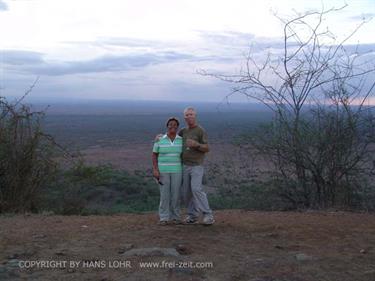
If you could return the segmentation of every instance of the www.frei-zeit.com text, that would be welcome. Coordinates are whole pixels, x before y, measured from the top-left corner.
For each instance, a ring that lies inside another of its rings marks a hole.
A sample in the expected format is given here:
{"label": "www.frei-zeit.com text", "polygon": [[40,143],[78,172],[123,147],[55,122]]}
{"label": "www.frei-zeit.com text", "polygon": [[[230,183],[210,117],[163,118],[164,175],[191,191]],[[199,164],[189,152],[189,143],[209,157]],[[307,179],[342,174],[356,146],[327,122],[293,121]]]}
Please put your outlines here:
{"label": "www.frei-zeit.com text", "polygon": [[140,269],[164,269],[179,268],[202,269],[209,269],[214,267],[213,262],[207,261],[169,261],[165,260],[161,261],[138,261],[136,262],[128,260],[96,260],[92,261],[82,260],[20,260],[18,263],[19,268],[24,269],[52,269],[75,268],[83,268],[92,269],[96,268],[103,269],[131,269],[136,267]]}

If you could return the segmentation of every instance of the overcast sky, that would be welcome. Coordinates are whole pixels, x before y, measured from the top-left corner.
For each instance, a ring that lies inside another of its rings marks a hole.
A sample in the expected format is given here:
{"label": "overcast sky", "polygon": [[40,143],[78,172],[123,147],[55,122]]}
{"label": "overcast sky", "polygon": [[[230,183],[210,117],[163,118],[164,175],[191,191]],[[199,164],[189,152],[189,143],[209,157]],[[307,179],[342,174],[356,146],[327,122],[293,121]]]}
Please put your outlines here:
{"label": "overcast sky", "polygon": [[[65,98],[120,99],[219,101],[230,92],[230,86],[214,79],[198,75],[196,70],[203,69],[214,72],[238,73],[244,62],[244,56],[252,45],[256,55],[262,56],[271,49],[276,52],[282,48],[280,37],[282,33],[282,26],[274,14],[281,16],[291,15],[294,11],[321,10],[323,1],[325,8],[341,7],[345,1],[328,0],[324,1],[307,0],[267,0],[261,1],[239,0],[133,0],[0,0],[0,96],[20,96],[39,76],[39,80],[33,91],[33,97]],[[332,14],[326,24],[338,37],[348,35],[363,18],[369,19],[375,16],[375,0],[347,0],[348,7],[342,11]],[[375,20],[371,20],[346,44],[360,44],[365,52],[375,51]]]}

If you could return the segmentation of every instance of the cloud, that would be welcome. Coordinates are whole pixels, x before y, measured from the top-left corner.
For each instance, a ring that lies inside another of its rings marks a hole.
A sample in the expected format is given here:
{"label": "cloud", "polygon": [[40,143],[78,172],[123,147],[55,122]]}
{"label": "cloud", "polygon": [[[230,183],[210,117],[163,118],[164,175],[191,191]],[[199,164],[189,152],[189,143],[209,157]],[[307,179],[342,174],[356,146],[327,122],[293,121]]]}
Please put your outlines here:
{"label": "cloud", "polygon": [[8,9],[8,7],[6,3],[0,0],[0,11],[7,11]]}
{"label": "cloud", "polygon": [[344,45],[346,51],[351,54],[355,53],[360,54],[366,54],[375,52],[375,43],[371,44],[363,44],[351,45],[353,44]]}
{"label": "cloud", "polygon": [[43,59],[43,54],[38,52],[29,51],[23,50],[0,50],[0,63],[4,64],[13,65],[30,65],[40,64],[44,62]]}
{"label": "cloud", "polygon": [[230,31],[226,32],[216,32],[198,31],[199,36],[200,36],[205,40],[220,45],[228,45],[232,46],[239,45],[241,46],[248,45],[251,40],[255,38],[256,37],[252,34],[248,33],[234,32]]}
{"label": "cloud", "polygon": [[353,16],[349,17],[349,19],[357,21],[369,20],[375,17],[375,13],[362,13],[361,15]]}
{"label": "cloud", "polygon": [[91,43],[94,45],[101,46],[115,46],[124,47],[141,48],[145,47],[150,48],[150,47],[154,48],[159,47],[168,47],[170,44],[161,41],[151,40],[142,39],[125,37],[101,37],[103,38],[98,38],[95,42]]}
{"label": "cloud", "polygon": [[104,56],[92,60],[75,62],[67,62],[59,64],[51,64],[41,68],[35,68],[34,71],[39,74],[52,75],[61,75],[83,73],[115,72],[130,70],[136,68],[140,68],[156,64],[161,64],[175,61],[189,59],[191,56],[183,54],[171,52],[164,52],[166,53],[146,54],[114,56]]}
{"label": "cloud", "polygon": [[[199,33],[203,40],[219,45],[223,46],[232,47],[252,47],[258,50],[263,50],[269,48],[284,48],[284,42],[282,38],[278,38],[260,37],[250,33],[232,32],[205,32],[201,31]],[[291,46],[296,45],[295,43],[290,43]]]}
{"label": "cloud", "polygon": [[1,62],[9,67],[13,70],[39,75],[46,75],[53,76],[74,74],[87,73],[115,72],[124,71],[155,65],[179,61],[194,59],[193,55],[175,52],[164,52],[137,54],[119,55],[108,55],[99,57],[91,60],[81,61],[65,61],[61,62],[57,61],[47,61],[41,53],[22,51],[7,51],[1,51],[2,57]]}
{"label": "cloud", "polygon": [[[94,97],[121,98],[137,97],[143,99],[151,98],[160,99],[183,100],[189,99],[198,100],[215,100],[229,92],[228,85],[220,83],[211,78],[200,76],[195,72],[199,69],[204,69],[211,73],[236,73],[246,61],[245,56],[253,43],[252,52],[256,60],[263,60],[267,51],[277,56],[282,52],[284,46],[281,38],[263,38],[248,33],[230,32],[200,32],[194,44],[177,44],[170,47],[167,42],[126,38],[103,38],[98,41],[99,51],[96,47],[94,51],[102,54],[89,59],[84,59],[74,55],[78,60],[66,59],[52,60],[50,55],[26,50],[6,50],[0,51],[0,66],[5,74],[0,82],[0,86],[5,86],[7,93],[20,93],[38,76],[42,76],[38,84],[38,95],[50,95],[54,93],[58,95],[88,97]],[[368,61],[373,61],[375,44],[362,44],[360,45],[346,45],[348,53],[368,54]],[[74,48],[92,46],[95,42],[79,42]],[[106,48],[109,46],[123,46],[128,48]]]}
{"label": "cloud", "polygon": [[[255,41],[260,44],[261,43],[270,47],[275,40],[268,40],[265,38],[258,38],[252,41],[255,37],[253,34],[236,32],[216,32],[196,31],[198,35],[195,39],[186,44],[186,42],[176,41],[151,40],[126,37],[103,37],[99,38],[94,41],[78,42],[63,42],[66,44],[80,48],[87,48],[95,47],[100,53],[109,53],[121,55],[121,53],[128,52],[144,54],[146,53],[159,54],[169,54],[167,53],[183,54],[185,60],[192,62],[202,62],[207,61],[225,63],[229,63],[234,61],[238,61],[238,58],[243,58],[243,54],[248,51],[250,44]],[[265,48],[262,44],[258,49]]]}
{"label": "cloud", "polygon": [[[285,47],[283,38],[274,38],[260,37],[249,33],[231,32],[210,32],[198,31],[201,38],[206,42],[208,47],[212,55],[203,57],[202,60],[211,61],[221,63],[232,63],[241,60],[241,61],[245,60],[245,56],[250,54],[253,58],[262,60],[266,58],[267,53],[269,53],[275,57],[283,56],[284,49]],[[343,45],[348,54],[358,54],[362,55],[366,54],[370,54],[374,55],[375,49],[375,43],[369,44],[351,44]],[[289,51],[294,50],[301,45],[297,42],[289,41],[287,47]],[[235,47],[244,50],[240,56],[238,51],[235,51]],[[325,51],[327,46],[322,46],[320,50]]]}
{"label": "cloud", "polygon": [[[252,51],[253,56],[262,58],[267,49],[276,55],[281,52],[284,47],[281,40],[276,39],[258,38],[250,34],[230,32],[225,33],[209,33],[201,34],[206,42],[216,42],[212,44],[207,43],[206,52],[200,50],[197,55],[188,50],[172,51],[164,51],[142,52],[130,54],[105,55],[88,60],[68,61],[58,61],[48,60],[44,54],[37,52],[22,50],[6,50],[0,51],[0,62],[4,70],[12,70],[13,72],[37,75],[56,76],[76,74],[83,74],[111,72],[122,72],[136,70],[142,70],[150,66],[158,66],[162,64],[171,65],[176,62],[185,66],[193,72],[201,68],[206,68],[211,64],[223,64],[220,66],[239,64],[245,60],[244,53],[248,51],[250,47],[244,44],[250,37],[255,42]],[[363,44],[361,45],[347,45],[346,48],[349,53],[357,53],[362,54],[374,52],[375,48],[375,44]],[[130,40],[131,44],[146,45],[145,41]],[[242,46],[242,52],[237,51],[233,51],[233,47],[238,45]],[[129,41],[115,40],[113,41],[125,43]]]}
{"label": "cloud", "polygon": [[[207,50],[213,54],[212,58],[216,61],[223,63],[230,63],[235,61],[242,60],[251,53],[252,56],[265,56],[265,52],[276,54],[280,53],[284,48],[284,39],[276,37],[272,38],[255,36],[254,34],[237,32],[199,32],[199,34],[202,39],[210,49]],[[299,45],[295,42],[288,42],[288,48],[292,48]]]}

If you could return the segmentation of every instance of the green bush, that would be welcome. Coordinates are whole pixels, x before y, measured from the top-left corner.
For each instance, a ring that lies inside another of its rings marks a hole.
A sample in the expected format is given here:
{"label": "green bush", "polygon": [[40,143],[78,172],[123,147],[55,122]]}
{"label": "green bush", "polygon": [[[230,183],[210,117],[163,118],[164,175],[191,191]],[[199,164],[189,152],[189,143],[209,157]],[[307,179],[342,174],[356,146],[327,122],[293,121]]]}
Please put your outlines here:
{"label": "green bush", "polygon": [[22,99],[13,103],[10,103],[2,97],[0,97],[0,213],[5,212],[18,212],[37,211],[37,198],[43,186],[47,184],[53,177],[57,167],[57,163],[53,160],[56,152],[56,148],[53,138],[43,132],[40,123],[44,116],[44,112],[33,112],[30,107],[19,103]]}
{"label": "green bush", "polygon": [[96,214],[110,214],[122,212],[132,212],[153,211],[157,210],[159,199],[159,190],[152,178],[142,171],[136,171],[133,175],[126,171],[116,170],[109,165],[91,166],[86,165],[80,161],[75,167],[65,171],[61,171],[54,182],[44,189],[43,195],[40,199],[40,209],[66,215],[77,214],[85,215]]}

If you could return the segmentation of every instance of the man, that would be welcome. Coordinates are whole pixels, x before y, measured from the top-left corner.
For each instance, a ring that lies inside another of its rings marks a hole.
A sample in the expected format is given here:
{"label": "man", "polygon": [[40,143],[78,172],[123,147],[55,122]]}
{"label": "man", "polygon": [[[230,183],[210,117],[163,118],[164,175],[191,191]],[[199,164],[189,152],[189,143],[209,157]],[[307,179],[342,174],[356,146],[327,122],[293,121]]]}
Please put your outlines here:
{"label": "man", "polygon": [[183,139],[183,152],[182,156],[183,166],[183,189],[182,191],[184,200],[187,205],[187,213],[188,215],[185,221],[186,224],[194,224],[198,223],[198,217],[201,212],[203,215],[203,224],[207,225],[211,225],[215,222],[212,211],[209,206],[206,193],[203,191],[202,184],[202,180],[204,171],[203,162],[205,155],[209,150],[207,135],[204,129],[197,124],[196,113],[195,108],[189,107],[184,110],[184,117],[187,127],[180,130],[179,134]]}

